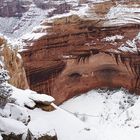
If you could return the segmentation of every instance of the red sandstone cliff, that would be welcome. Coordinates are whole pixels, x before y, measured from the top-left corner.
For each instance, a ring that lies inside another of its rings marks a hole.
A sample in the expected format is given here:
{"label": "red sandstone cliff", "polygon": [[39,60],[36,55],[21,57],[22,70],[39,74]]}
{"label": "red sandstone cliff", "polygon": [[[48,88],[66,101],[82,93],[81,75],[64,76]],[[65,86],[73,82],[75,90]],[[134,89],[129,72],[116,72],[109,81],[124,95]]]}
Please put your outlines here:
{"label": "red sandstone cliff", "polygon": [[30,87],[34,90],[40,92],[49,94],[53,96],[58,104],[61,103],[67,99],[92,89],[104,87],[114,88],[123,87],[140,94],[139,83],[140,58],[139,55],[140,39],[139,35],[140,29],[140,17],[139,15],[140,11],[139,2],[122,2],[119,5],[117,1],[110,1],[108,2],[87,4],[76,10],[75,8],[71,13],[57,17],[58,16],[46,20],[27,37],[23,37],[23,42],[27,44],[23,47],[27,50],[21,52],[24,62],[27,76]]}
{"label": "red sandstone cliff", "polygon": [[17,50],[14,50],[11,45],[7,43],[7,42],[4,38],[0,36],[0,49],[1,49],[0,53],[0,57],[2,58],[1,60],[3,61],[0,65],[6,69],[7,70],[8,70],[10,77],[9,83],[17,87],[22,89],[26,89],[29,88],[27,81],[27,80],[24,68],[23,63],[21,56],[17,53]]}

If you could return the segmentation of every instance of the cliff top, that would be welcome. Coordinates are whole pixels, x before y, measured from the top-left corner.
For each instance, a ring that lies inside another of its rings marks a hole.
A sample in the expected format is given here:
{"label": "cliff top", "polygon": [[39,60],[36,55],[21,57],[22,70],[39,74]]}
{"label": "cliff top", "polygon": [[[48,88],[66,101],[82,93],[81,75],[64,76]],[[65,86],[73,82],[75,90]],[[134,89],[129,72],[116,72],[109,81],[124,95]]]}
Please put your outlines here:
{"label": "cliff top", "polygon": [[[109,0],[52,0],[54,1],[47,0],[35,1],[37,0],[31,1],[27,0],[23,1],[17,1],[11,0],[10,4],[5,4],[4,1],[0,1],[0,13],[3,15],[0,15],[0,29],[3,34],[10,37],[11,38],[18,38],[27,33],[31,31],[35,26],[39,25],[42,20],[47,19],[51,17],[57,17],[63,15],[70,13],[73,14],[77,14],[87,19],[106,20],[104,22],[104,26],[110,26],[121,25],[127,22],[130,23],[139,23],[139,2],[137,1],[126,1],[120,0],[122,1],[116,0],[111,1]],[[6,27],[4,23],[8,23]]]}

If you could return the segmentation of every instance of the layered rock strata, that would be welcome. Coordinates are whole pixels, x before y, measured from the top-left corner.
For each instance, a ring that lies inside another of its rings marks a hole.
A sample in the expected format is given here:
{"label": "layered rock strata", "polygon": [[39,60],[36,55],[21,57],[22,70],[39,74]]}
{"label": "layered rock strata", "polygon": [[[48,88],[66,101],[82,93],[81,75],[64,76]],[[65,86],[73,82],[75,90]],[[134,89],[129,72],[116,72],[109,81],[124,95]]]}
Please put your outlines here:
{"label": "layered rock strata", "polygon": [[11,45],[7,43],[7,41],[2,37],[0,37],[0,47],[1,51],[0,52],[0,56],[2,61],[0,65],[2,66],[0,67],[4,67],[7,71],[8,70],[10,78],[9,83],[17,87],[22,89],[26,89],[29,88],[25,72],[23,62],[21,57],[18,53],[16,49],[13,49]]}
{"label": "layered rock strata", "polygon": [[[140,49],[140,34],[139,36],[140,28],[140,11],[139,4],[136,2],[117,5],[117,1],[111,2],[95,3],[91,5],[82,6],[78,11],[74,11],[69,14],[51,18],[41,23],[41,25],[32,32],[29,38],[23,38],[23,42],[27,44],[24,47],[25,50],[21,52],[23,58],[30,87],[34,90],[40,92],[52,95],[58,104],[74,96],[95,88],[102,88],[106,87],[111,88],[116,88],[123,87],[140,95],[139,85],[140,55],[139,47]],[[103,6],[103,11],[99,10]]]}

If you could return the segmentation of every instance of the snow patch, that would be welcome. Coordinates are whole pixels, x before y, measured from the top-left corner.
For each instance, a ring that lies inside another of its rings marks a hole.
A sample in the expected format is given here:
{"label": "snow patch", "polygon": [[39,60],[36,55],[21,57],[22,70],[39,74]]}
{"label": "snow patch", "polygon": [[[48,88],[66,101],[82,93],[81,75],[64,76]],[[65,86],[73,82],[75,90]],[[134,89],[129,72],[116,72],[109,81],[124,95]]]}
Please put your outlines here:
{"label": "snow patch", "polygon": [[103,24],[105,25],[103,26],[110,26],[108,25],[114,26],[112,25],[116,26],[123,25],[130,23],[135,24],[139,24],[140,22],[140,8],[135,7],[133,8],[128,7],[125,5],[116,5],[118,6],[111,7],[111,8],[106,17],[109,20]]}
{"label": "snow patch", "polygon": [[27,130],[27,128],[22,122],[14,120],[14,119],[9,118],[5,118],[0,116],[0,131],[5,134],[9,134],[13,133],[17,135],[25,133]]}
{"label": "snow patch", "polygon": [[37,33],[31,32],[33,33],[29,33],[22,36],[22,39],[27,41],[36,40],[48,34],[46,33]]}
{"label": "snow patch", "polygon": [[0,140],[4,140],[3,139],[0,133]]}
{"label": "snow patch", "polygon": [[[91,128],[94,128],[94,136],[96,136],[96,140],[122,140],[126,139],[129,140],[136,139],[134,140],[139,140],[140,135],[139,130],[140,132],[140,113],[139,109],[140,105],[140,101],[139,97],[134,94],[133,95],[124,90],[120,90],[112,91],[93,90],[85,94],[84,94],[78,97],[76,97],[67,101],[62,105],[60,107],[72,114],[78,118]],[[86,138],[89,139],[91,138]]]}
{"label": "snow patch", "polygon": [[31,94],[29,98],[36,102],[40,102],[47,105],[52,104],[50,103],[54,102],[54,98],[48,95],[47,96],[44,94]]}
{"label": "snow patch", "polygon": [[126,41],[126,45],[123,44],[117,49],[125,52],[130,52],[135,53],[133,52],[138,52],[139,48],[137,46],[137,42],[140,41],[140,33],[138,33],[138,35],[132,40],[128,40]]}
{"label": "snow patch", "polygon": [[14,87],[12,87],[13,91],[12,96],[10,98],[15,100],[15,104],[19,105],[20,106],[26,106],[30,108],[34,108],[36,104],[35,102],[40,102],[44,104],[49,104],[53,102],[54,100],[54,98],[48,95],[40,94],[37,93],[33,91],[28,89],[24,90],[18,89]]}
{"label": "snow patch", "polygon": [[121,35],[116,35],[114,36],[108,36],[103,39],[103,41],[111,42],[111,41],[115,42],[114,41],[123,39],[125,37]]}

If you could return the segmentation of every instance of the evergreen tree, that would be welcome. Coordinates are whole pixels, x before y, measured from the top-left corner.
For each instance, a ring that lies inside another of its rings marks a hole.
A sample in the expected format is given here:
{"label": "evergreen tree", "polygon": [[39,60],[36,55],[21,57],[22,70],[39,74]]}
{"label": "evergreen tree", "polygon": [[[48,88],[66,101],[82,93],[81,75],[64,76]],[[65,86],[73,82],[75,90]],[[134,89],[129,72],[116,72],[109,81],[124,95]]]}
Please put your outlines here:
{"label": "evergreen tree", "polygon": [[8,72],[6,70],[2,69],[0,69],[0,108],[3,108],[6,104],[8,101],[9,96],[11,96],[11,91],[12,91],[11,87],[7,85],[7,82],[9,78]]}

